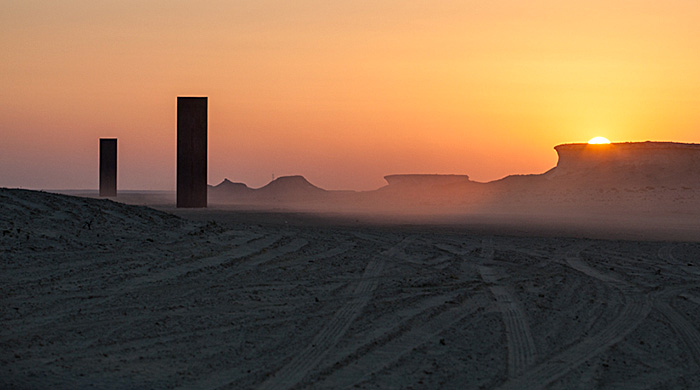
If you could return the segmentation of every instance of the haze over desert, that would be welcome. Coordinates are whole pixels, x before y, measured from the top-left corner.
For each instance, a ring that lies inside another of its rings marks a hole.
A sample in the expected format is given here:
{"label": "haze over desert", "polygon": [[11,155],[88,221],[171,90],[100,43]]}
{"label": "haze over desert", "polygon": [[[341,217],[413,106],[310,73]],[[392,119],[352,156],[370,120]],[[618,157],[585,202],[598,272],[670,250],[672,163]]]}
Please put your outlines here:
{"label": "haze over desert", "polygon": [[0,27],[0,389],[700,389],[700,1],[417,1],[329,2],[310,0],[100,2],[95,1],[3,1]]}

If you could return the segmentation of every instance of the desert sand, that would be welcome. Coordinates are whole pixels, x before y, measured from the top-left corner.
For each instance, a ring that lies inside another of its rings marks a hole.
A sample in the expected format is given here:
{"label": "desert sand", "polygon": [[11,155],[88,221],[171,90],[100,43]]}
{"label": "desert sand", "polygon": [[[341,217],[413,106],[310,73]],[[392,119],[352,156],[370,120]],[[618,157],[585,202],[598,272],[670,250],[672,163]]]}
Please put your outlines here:
{"label": "desert sand", "polygon": [[97,388],[314,389],[337,388],[519,389],[632,388],[665,389],[700,388],[700,246],[699,242],[606,240],[586,238],[586,231],[538,233],[522,226],[518,236],[500,233],[500,227],[480,229],[475,226],[368,223],[354,219],[313,218],[306,214],[220,210],[185,210],[176,215],[146,207],[35,191],[0,189],[1,264],[0,283],[0,388]]}

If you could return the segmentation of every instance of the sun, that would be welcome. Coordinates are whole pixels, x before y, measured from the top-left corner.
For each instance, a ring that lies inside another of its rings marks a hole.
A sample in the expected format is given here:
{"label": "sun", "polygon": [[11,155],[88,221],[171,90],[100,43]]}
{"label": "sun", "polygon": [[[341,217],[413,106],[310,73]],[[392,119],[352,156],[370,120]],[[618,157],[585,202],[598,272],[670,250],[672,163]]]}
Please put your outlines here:
{"label": "sun", "polygon": [[611,143],[607,138],[598,136],[593,138],[588,141],[588,144],[609,144]]}

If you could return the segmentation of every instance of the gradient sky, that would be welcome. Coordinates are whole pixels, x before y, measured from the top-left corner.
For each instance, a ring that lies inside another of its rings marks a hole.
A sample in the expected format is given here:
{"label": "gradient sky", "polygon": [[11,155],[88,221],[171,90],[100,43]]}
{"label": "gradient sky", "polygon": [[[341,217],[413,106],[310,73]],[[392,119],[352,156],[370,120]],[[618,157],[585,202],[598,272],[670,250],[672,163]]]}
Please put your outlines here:
{"label": "gradient sky", "polygon": [[401,173],[460,173],[484,182],[515,173],[542,173],[556,164],[555,145],[604,136],[615,142],[650,140],[700,142],[700,3],[696,1],[584,1],[385,1],[263,1],[68,1],[1,0],[0,21],[0,186],[43,189],[98,188],[98,138],[119,138],[119,189],[175,189],[175,116],[176,96],[209,96],[209,182],[215,184],[227,177],[259,188],[275,176],[302,174],[315,184],[328,189],[372,189],[384,185],[383,175]]}

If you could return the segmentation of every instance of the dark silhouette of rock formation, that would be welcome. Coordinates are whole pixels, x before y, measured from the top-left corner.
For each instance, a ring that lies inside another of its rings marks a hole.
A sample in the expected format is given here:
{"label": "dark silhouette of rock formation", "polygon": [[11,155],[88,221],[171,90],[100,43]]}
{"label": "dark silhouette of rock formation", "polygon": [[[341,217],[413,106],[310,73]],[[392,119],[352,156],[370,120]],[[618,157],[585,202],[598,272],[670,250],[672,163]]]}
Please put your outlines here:
{"label": "dark silhouette of rock formation", "polygon": [[293,176],[285,176],[277,178],[265,186],[257,190],[257,195],[266,198],[288,198],[295,199],[302,198],[306,196],[310,196],[315,197],[326,193],[327,191],[312,184],[305,178],[299,175]]}
{"label": "dark silhouette of rock formation", "polygon": [[397,174],[384,177],[388,185],[377,190],[364,193],[365,202],[381,204],[387,208],[407,207],[413,205],[417,205],[421,207],[439,204],[459,202],[469,191],[479,186],[479,183],[472,182],[467,175],[443,174]]}
{"label": "dark silhouette of rock formation", "polygon": [[559,157],[557,166],[545,174],[548,179],[580,186],[613,186],[620,187],[673,186],[700,187],[700,145],[668,142],[648,142],[638,142],[603,144],[563,144],[555,147]]}
{"label": "dark silhouette of rock formation", "polygon": [[219,184],[215,186],[210,186],[209,190],[215,193],[219,192],[224,193],[231,193],[235,192],[240,193],[252,193],[254,190],[247,186],[246,184],[237,182],[232,182],[226,178]]}
{"label": "dark silhouette of rock formation", "polygon": [[554,147],[560,157],[556,166],[543,174],[513,175],[487,183],[474,182],[466,175],[410,174],[385,176],[388,185],[372,191],[328,191],[315,186],[301,176],[281,177],[258,189],[252,189],[241,183],[233,183],[226,180],[210,190],[217,202],[281,206],[289,205],[330,210],[410,210],[416,212],[446,212],[455,208],[493,212],[547,212],[551,210],[589,210],[604,202],[634,209],[633,203],[650,208],[653,202],[649,200],[659,195],[642,194],[638,191],[653,191],[657,189],[700,189],[700,145],[665,142],[636,142],[601,145],[577,144],[565,144]]}
{"label": "dark silhouette of rock formation", "polygon": [[217,203],[271,204],[278,203],[307,201],[318,199],[332,192],[320,188],[312,184],[302,176],[284,176],[276,179],[261,188],[255,189],[249,187],[243,183],[238,183],[232,182],[226,179],[216,186],[210,187],[210,201]]}
{"label": "dark silhouette of rock formation", "polygon": [[229,203],[234,200],[239,201],[250,199],[253,195],[255,191],[243,183],[236,183],[232,182],[225,178],[221,183],[215,186],[209,186],[208,191],[208,197],[210,202],[217,203]]}

